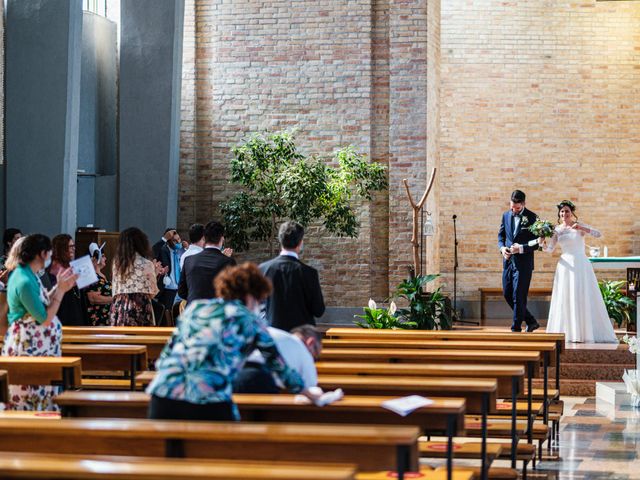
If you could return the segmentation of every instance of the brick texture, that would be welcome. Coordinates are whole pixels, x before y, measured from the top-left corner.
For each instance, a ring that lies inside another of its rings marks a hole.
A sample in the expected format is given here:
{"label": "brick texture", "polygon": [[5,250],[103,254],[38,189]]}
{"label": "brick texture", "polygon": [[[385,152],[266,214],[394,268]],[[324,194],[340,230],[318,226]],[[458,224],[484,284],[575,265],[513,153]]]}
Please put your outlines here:
{"label": "brick texture", "polygon": [[[640,198],[637,187],[640,172],[633,167],[640,154],[640,105],[639,101],[640,67],[640,2],[548,1],[449,0],[442,3],[441,123],[440,150],[442,169],[438,202],[440,215],[440,270],[450,285],[453,262],[451,214],[459,215],[460,256],[459,285],[464,298],[477,299],[479,286],[500,286],[502,266],[496,245],[501,212],[507,208],[510,192],[517,187],[527,193],[527,206],[543,218],[556,221],[556,203],[566,197],[576,202],[578,218],[603,230],[604,239],[587,239],[587,244],[608,245],[610,255],[627,255],[640,250],[640,219],[633,211]],[[558,255],[537,254],[533,287],[551,287]]]}
{"label": "brick texture", "polygon": [[[389,208],[399,209],[404,200],[398,178],[410,177],[417,191],[423,188],[426,152],[426,2],[382,0],[288,1],[255,1],[187,0],[183,82],[179,225],[183,230],[194,221],[204,222],[219,216],[219,204],[235,192],[229,182],[230,149],[251,132],[297,127],[300,147],[309,155],[325,155],[351,143],[360,151],[390,166],[391,192],[377,195],[373,202],[359,206],[361,227],[358,239],[330,238],[317,227],[310,228],[305,244],[305,260],[319,269],[328,305],[362,306],[371,295],[380,301],[388,295],[390,285],[407,272],[404,266],[409,258],[407,210],[389,224]],[[239,258],[261,261],[269,257],[266,250],[257,245]]]}

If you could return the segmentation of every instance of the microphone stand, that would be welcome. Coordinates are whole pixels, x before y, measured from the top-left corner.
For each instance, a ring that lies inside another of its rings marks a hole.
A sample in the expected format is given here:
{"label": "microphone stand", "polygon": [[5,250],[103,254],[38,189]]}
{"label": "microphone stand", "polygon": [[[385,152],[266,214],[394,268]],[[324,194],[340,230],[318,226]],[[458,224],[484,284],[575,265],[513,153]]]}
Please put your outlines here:
{"label": "microphone stand", "polygon": [[454,243],[454,260],[453,281],[454,285],[453,290],[453,322],[464,324],[475,325],[479,326],[479,322],[470,321],[466,320],[462,320],[458,314],[457,305],[457,270],[459,266],[458,259],[458,249],[457,228],[456,223],[457,215],[454,214],[452,217],[453,221]]}

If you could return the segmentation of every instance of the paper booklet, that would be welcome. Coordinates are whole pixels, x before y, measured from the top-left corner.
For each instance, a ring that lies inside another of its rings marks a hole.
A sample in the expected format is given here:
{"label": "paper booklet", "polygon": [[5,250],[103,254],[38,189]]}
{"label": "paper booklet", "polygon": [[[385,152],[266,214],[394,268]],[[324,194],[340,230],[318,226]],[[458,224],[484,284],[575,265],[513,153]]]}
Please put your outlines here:
{"label": "paper booklet", "polygon": [[71,261],[70,265],[73,270],[78,276],[76,283],[78,289],[82,289],[98,281],[98,278],[89,255],[84,256]]}
{"label": "paper booklet", "polygon": [[382,402],[381,406],[401,416],[406,416],[415,410],[419,408],[433,404],[434,400],[417,395],[412,395]]}

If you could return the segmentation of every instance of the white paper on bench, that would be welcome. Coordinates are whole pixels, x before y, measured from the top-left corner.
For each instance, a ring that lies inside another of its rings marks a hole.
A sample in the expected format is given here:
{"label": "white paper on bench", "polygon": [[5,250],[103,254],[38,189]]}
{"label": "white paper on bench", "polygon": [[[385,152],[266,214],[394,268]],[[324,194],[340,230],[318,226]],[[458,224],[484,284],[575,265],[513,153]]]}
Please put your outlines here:
{"label": "white paper on bench", "polygon": [[78,289],[82,289],[97,282],[98,278],[90,258],[88,254],[77,259],[70,261],[70,265],[73,270],[78,276],[76,283]]}
{"label": "white paper on bench", "polygon": [[[333,403],[343,398],[344,394],[342,389],[338,388],[337,390],[324,392],[315,402],[313,402],[316,406],[322,407]],[[296,395],[294,399],[294,403],[303,404],[308,404],[312,402],[309,398],[303,395]]]}
{"label": "white paper on bench", "polygon": [[398,398],[382,402],[381,406],[401,416],[406,416],[415,410],[419,408],[433,404],[434,400],[417,395],[411,395],[404,397]]}

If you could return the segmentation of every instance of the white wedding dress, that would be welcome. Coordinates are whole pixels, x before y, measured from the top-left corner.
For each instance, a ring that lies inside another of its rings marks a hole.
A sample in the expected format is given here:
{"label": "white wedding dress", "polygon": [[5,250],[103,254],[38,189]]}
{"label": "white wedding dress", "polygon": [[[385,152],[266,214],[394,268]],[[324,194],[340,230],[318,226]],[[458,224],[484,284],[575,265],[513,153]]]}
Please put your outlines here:
{"label": "white wedding dress", "polygon": [[[551,302],[546,331],[552,333],[565,333],[565,341],[570,342],[599,343],[618,343],[617,339],[603,301],[592,266],[585,253],[584,232],[559,225],[544,250],[551,253],[558,243],[562,250],[555,274]],[[588,226],[591,230],[590,235],[597,238],[601,236],[600,232]]]}

